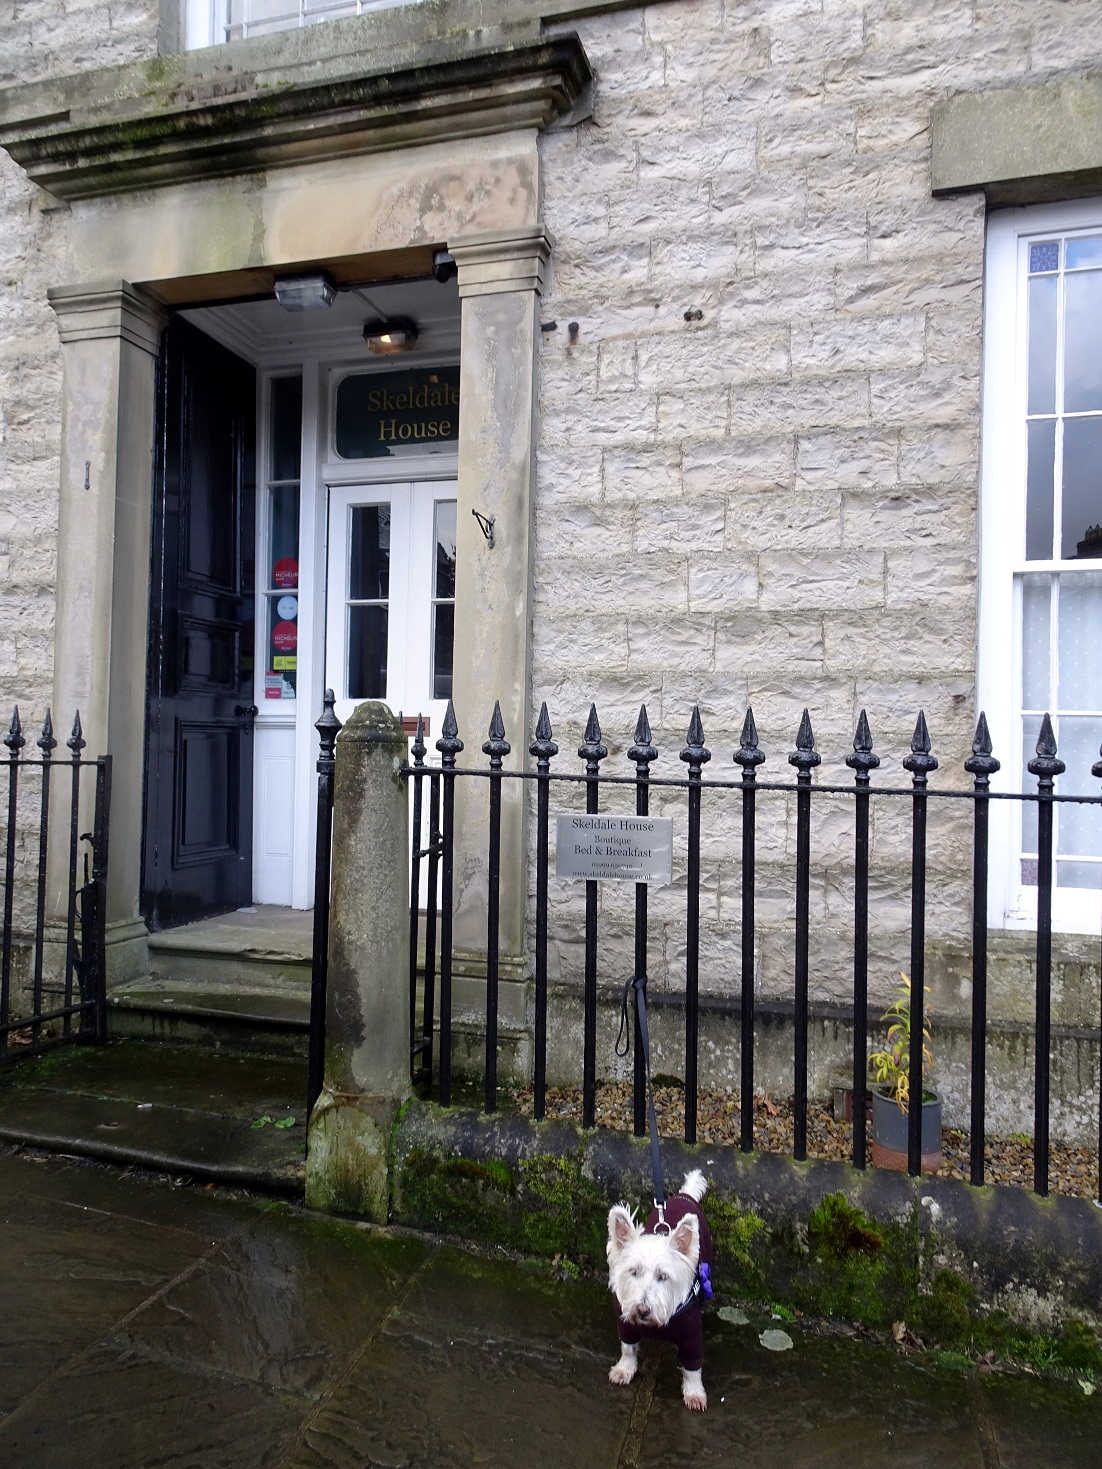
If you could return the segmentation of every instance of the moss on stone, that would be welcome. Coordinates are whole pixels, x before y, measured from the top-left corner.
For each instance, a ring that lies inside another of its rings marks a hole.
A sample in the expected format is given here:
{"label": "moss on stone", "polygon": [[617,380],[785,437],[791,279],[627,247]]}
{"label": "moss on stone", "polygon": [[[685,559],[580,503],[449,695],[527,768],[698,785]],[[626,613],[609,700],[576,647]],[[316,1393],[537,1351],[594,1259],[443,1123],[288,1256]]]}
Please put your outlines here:
{"label": "moss on stone", "polygon": [[713,1275],[724,1295],[757,1298],[766,1295],[766,1274],[761,1251],[766,1242],[766,1225],[760,1215],[714,1193],[708,1193],[702,1205],[712,1236],[714,1249]]}
{"label": "moss on stone", "polygon": [[1056,1343],[1057,1359],[1060,1365],[1073,1370],[1102,1371],[1102,1350],[1095,1332],[1084,1322],[1076,1317],[1065,1322]]}
{"label": "moss on stone", "polygon": [[582,1175],[581,1152],[573,1157],[567,1158],[543,1154],[520,1160],[519,1169],[522,1188],[522,1228],[525,1247],[545,1256],[562,1256],[585,1268],[601,1268],[605,1259],[607,1205],[596,1185]]}
{"label": "moss on stone", "polygon": [[826,1195],[808,1216],[805,1257],[795,1264],[789,1294],[803,1310],[830,1317],[859,1320],[875,1326],[887,1326],[894,1320],[906,1318],[915,1301],[917,1289],[917,1256],[913,1241],[904,1226],[877,1224],[839,1193]]}
{"label": "moss on stone", "polygon": [[972,1284],[954,1271],[942,1268],[934,1277],[929,1292],[919,1296],[914,1317],[915,1324],[920,1333],[930,1336],[941,1345],[947,1347],[965,1346],[975,1335],[975,1314],[977,1294]]}
{"label": "moss on stone", "polygon": [[484,1163],[457,1156],[441,1157],[425,1149],[413,1149],[402,1163],[400,1192],[402,1222],[419,1225],[443,1233],[459,1235],[483,1243],[514,1244],[509,1205],[514,1185],[511,1171],[504,1164],[494,1160]]}
{"label": "moss on stone", "polygon": [[808,1242],[811,1249],[820,1255],[848,1259],[856,1255],[874,1259],[883,1251],[885,1241],[881,1229],[859,1210],[849,1203],[842,1194],[832,1194],[824,1197],[808,1217]]}

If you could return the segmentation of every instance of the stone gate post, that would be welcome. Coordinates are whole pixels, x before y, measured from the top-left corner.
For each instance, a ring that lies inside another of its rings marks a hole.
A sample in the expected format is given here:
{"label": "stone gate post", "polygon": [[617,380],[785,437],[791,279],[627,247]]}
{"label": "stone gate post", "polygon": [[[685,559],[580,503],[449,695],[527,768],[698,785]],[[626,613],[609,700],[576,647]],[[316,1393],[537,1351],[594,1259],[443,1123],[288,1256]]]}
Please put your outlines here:
{"label": "stone gate post", "polygon": [[381,701],[360,704],[340,731],[336,751],[324,1085],[309,1121],[306,1202],[312,1207],[386,1222],[389,1198],[388,1151],[391,1132],[399,1107],[410,1093],[410,1040],[408,907],[409,809],[406,785],[397,772],[408,750],[400,722]]}

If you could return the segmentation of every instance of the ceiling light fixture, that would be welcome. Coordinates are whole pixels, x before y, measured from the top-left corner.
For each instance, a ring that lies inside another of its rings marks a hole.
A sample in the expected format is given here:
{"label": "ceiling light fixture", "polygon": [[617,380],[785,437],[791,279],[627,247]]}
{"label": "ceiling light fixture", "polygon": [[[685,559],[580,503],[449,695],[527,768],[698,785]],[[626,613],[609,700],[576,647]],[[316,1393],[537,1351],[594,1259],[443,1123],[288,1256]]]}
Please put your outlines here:
{"label": "ceiling light fixture", "polygon": [[363,330],[364,342],[373,354],[384,355],[400,353],[412,350],[416,344],[419,333],[414,322],[407,318],[392,318],[385,320],[376,320],[365,323]]}
{"label": "ceiling light fixture", "polygon": [[320,273],[312,275],[274,280],[274,294],[279,304],[287,311],[301,311],[323,309],[330,307],[336,295],[335,287],[326,275]]}

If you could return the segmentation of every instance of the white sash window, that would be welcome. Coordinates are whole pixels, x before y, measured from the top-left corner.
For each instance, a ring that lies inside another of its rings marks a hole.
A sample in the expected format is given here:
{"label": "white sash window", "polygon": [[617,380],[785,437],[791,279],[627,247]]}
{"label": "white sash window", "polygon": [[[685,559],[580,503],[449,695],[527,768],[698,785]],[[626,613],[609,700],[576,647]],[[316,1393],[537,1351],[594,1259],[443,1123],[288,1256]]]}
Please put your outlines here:
{"label": "white sash window", "polygon": [[[1057,793],[1099,795],[1102,784],[1090,775],[1102,738],[1102,200],[995,213],[989,220],[986,286],[985,377],[980,577],[979,693],[1003,767],[995,788],[1036,790],[1036,781],[1028,772],[1043,712],[1049,712],[1067,773],[1057,779]],[[1102,812],[1096,807],[1056,805],[1053,918],[1057,930],[1097,932],[1102,921]],[[1035,922],[1037,869],[1036,807],[997,802],[992,812],[992,894],[989,920],[996,926],[1027,926]]]}
{"label": "white sash window", "polygon": [[185,45],[188,50],[272,32],[297,28],[395,6],[412,0],[184,0]]}

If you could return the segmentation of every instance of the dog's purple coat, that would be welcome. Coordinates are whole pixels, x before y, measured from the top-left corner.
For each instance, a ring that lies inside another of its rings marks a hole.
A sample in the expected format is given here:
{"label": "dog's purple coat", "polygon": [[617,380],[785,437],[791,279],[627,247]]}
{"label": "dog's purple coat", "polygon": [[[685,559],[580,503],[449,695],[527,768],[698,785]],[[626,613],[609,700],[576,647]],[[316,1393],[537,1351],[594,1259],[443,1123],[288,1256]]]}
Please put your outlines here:
{"label": "dog's purple coat", "polygon": [[[657,1339],[673,1341],[677,1349],[680,1366],[686,1371],[699,1371],[702,1366],[703,1351],[702,1328],[702,1291],[688,1306],[676,1313],[666,1325],[659,1327],[622,1320],[620,1301],[613,1297],[617,1318],[617,1327],[621,1343],[636,1344],[642,1339]],[[691,1213],[697,1217],[700,1248],[698,1264],[712,1265],[712,1241],[708,1225],[699,1204],[687,1194],[677,1193],[668,1200],[665,1209],[665,1221],[672,1232],[680,1220]],[[659,1221],[659,1213],[655,1207],[648,1217],[643,1233],[653,1234]]]}

